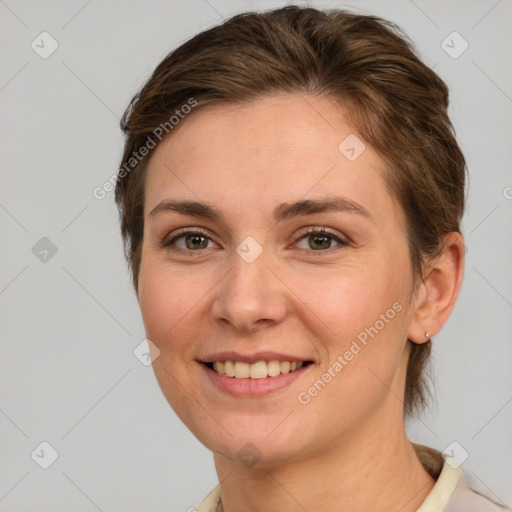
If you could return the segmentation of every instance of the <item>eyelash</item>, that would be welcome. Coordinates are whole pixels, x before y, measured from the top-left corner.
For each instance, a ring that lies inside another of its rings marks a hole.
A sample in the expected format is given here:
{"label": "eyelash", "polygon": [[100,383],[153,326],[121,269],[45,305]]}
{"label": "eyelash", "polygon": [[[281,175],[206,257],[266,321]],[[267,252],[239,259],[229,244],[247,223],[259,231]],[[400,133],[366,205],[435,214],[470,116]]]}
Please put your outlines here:
{"label": "eyelash", "polygon": [[[337,242],[341,246],[349,246],[348,242],[325,228],[311,227],[305,231],[297,238],[295,242],[301,241],[308,236],[314,234],[330,238]],[[206,232],[199,228],[185,228],[169,240],[163,240],[159,245],[163,248],[170,250],[177,240],[185,236],[195,235],[199,235],[211,240],[211,239]],[[179,251],[191,253],[200,253],[207,249],[200,249],[196,251],[187,249],[175,248]],[[301,249],[315,253],[331,253],[333,248],[331,248],[324,250],[313,250]]]}

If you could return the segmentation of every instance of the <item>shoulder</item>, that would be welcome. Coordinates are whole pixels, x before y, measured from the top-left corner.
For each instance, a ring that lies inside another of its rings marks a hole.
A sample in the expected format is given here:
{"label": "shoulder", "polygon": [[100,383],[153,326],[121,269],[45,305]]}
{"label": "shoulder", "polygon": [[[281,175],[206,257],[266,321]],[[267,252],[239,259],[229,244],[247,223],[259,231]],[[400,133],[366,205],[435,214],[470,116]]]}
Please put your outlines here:
{"label": "shoulder", "polygon": [[476,479],[471,477],[468,472],[462,472],[460,480],[445,508],[445,512],[504,512],[512,510],[504,504],[499,502],[498,498],[493,497],[491,493],[481,484]]}
{"label": "shoulder", "polygon": [[429,447],[412,443],[417,455],[425,468],[436,481],[433,489],[417,512],[501,512],[512,511],[504,504],[499,502],[498,498],[493,497],[489,491],[478,481],[465,471],[449,457],[439,451]]}

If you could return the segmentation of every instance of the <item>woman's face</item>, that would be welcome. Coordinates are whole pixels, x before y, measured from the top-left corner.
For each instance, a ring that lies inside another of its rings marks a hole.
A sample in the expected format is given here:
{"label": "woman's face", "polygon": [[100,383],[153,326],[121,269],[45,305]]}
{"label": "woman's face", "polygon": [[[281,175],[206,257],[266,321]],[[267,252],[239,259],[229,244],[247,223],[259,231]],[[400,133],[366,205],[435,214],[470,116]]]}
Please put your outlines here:
{"label": "woman's face", "polygon": [[217,106],[192,112],[156,149],[148,166],[145,196],[144,234],[139,283],[139,300],[147,336],[161,352],[152,364],[164,396],[188,428],[211,450],[235,461],[272,464],[312,455],[357,438],[371,442],[401,426],[408,332],[414,313],[410,298],[412,278],[403,214],[386,189],[382,176],[384,163],[370,147],[361,145],[339,107],[329,100],[310,96],[282,94],[246,104]]}

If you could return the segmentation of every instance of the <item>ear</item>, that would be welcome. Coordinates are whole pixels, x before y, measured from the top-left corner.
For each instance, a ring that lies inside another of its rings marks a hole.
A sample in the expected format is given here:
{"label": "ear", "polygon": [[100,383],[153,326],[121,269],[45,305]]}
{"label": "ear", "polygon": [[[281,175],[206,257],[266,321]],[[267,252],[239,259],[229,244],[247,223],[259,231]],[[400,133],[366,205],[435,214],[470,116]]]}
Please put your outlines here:
{"label": "ear", "polygon": [[440,254],[432,261],[426,265],[423,275],[423,282],[419,285],[415,294],[414,305],[414,311],[408,332],[408,339],[415,343],[420,344],[428,341],[427,333],[432,337],[439,332],[451,313],[459,293],[463,278],[464,268],[465,247],[464,240],[461,234],[453,232],[443,236],[443,248]]}

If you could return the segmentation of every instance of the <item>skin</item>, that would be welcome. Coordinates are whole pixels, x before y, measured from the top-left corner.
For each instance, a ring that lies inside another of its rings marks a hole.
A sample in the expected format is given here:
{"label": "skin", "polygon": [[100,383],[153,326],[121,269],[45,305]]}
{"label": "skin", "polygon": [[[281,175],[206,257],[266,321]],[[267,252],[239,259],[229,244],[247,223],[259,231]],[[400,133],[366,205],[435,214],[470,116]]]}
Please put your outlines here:
{"label": "skin", "polygon": [[[157,147],[148,165],[145,195],[145,224],[138,296],[147,336],[161,352],[152,365],[166,399],[188,428],[213,453],[225,512],[352,510],[357,511],[415,511],[435,484],[418,460],[405,432],[402,402],[410,340],[421,344],[440,330],[450,314],[462,283],[464,244],[460,234],[447,234],[443,253],[425,269],[424,281],[414,290],[403,213],[383,184],[383,161],[369,145],[353,163],[338,150],[339,143],[354,132],[342,108],[329,99],[295,94],[280,94],[241,105],[215,105],[193,112]],[[235,398],[214,388],[198,361],[205,355],[230,349],[246,354],[269,350],[293,355],[315,363],[288,387],[261,398]],[[295,217],[276,223],[270,214],[278,204],[341,195],[367,208],[373,218],[349,212],[325,212]],[[348,350],[358,334],[374,324],[396,302],[403,307],[307,405],[297,399]],[[148,215],[157,204],[166,199],[202,201],[218,207],[224,217],[223,221],[198,218],[169,211]],[[177,246],[161,247],[160,243],[183,228],[202,228],[208,233],[202,249],[187,249],[185,237],[176,241]],[[307,226],[329,229],[348,243],[344,246],[329,238],[327,248],[319,249],[302,233]],[[238,255],[236,247],[250,235],[264,250],[251,264]],[[258,463],[246,464],[237,453],[243,448],[251,450]]]}

